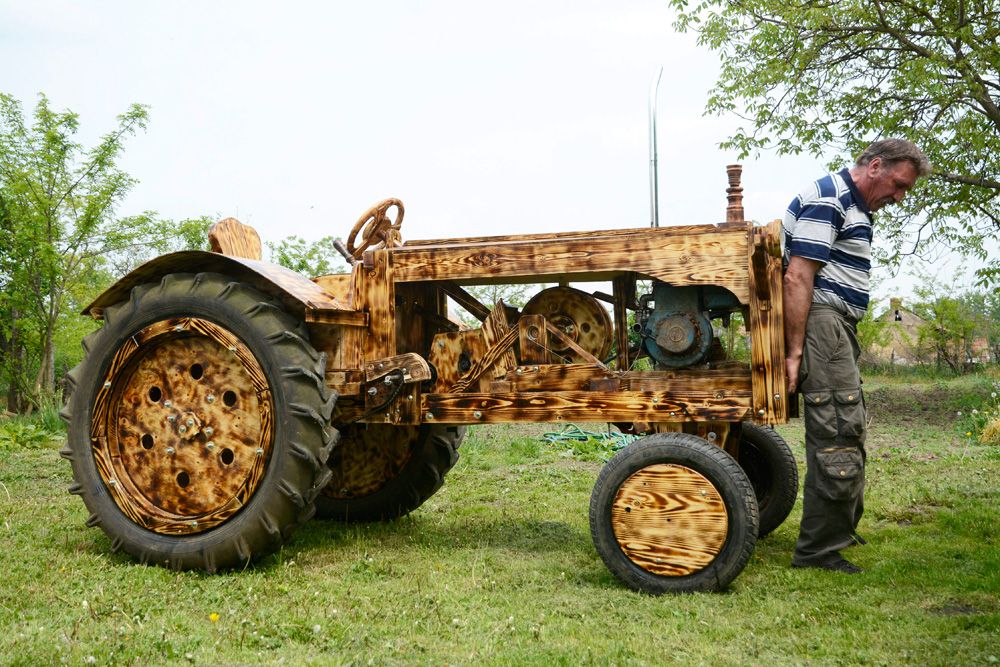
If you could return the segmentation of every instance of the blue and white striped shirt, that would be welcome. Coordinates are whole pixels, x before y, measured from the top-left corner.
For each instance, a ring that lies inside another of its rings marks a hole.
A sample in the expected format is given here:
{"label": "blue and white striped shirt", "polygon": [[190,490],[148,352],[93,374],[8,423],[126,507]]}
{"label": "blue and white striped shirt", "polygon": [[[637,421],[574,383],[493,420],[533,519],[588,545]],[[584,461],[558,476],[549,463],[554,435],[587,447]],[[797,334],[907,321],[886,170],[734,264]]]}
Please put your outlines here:
{"label": "blue and white striped shirt", "polygon": [[871,212],[850,176],[847,168],[838,173],[825,176],[813,183],[799,194],[790,204],[783,220],[783,255],[786,266],[791,256],[798,256],[818,261],[823,265],[815,276],[813,302],[833,306],[855,321],[861,319],[866,312],[869,300],[869,284],[872,232]]}

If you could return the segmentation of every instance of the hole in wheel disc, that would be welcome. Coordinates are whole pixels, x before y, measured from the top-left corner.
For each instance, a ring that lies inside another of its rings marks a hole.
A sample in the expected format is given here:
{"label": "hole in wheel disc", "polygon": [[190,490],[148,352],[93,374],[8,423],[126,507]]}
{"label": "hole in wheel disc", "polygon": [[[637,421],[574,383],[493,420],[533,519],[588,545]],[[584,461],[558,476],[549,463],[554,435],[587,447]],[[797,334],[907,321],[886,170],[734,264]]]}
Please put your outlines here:
{"label": "hole in wheel disc", "polygon": [[228,407],[233,407],[237,401],[237,397],[234,391],[226,391],[223,395],[223,403]]}
{"label": "hole in wheel disc", "polygon": [[141,443],[142,447],[148,450],[152,448],[154,444],[153,437],[149,434],[144,434],[141,438]]}
{"label": "hole in wheel disc", "polygon": [[234,460],[234,452],[230,449],[226,448],[220,453],[220,458],[223,464],[227,465],[231,464]]}
{"label": "hole in wheel disc", "polygon": [[190,482],[190,478],[187,472],[181,471],[177,476],[177,481],[178,485],[182,488],[186,488]]}
{"label": "hole in wheel disc", "polygon": [[159,402],[162,396],[162,392],[160,388],[156,386],[154,386],[149,389],[148,396],[150,400],[155,403]]}
{"label": "hole in wheel disc", "polygon": [[199,364],[196,363],[191,366],[189,370],[191,377],[195,380],[199,380],[203,375],[203,367]]}

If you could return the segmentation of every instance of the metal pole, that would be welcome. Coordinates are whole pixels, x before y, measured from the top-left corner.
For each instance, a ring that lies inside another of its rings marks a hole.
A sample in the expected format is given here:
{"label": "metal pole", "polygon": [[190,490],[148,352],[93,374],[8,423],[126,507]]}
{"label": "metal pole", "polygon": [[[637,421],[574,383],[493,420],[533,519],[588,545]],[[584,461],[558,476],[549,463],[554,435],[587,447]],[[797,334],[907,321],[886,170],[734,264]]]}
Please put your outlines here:
{"label": "metal pole", "polygon": [[649,97],[649,140],[650,162],[650,199],[651,227],[655,228],[659,227],[658,202],[657,144],[656,127],[656,107],[658,88],[663,70],[662,65],[654,82],[651,81]]}

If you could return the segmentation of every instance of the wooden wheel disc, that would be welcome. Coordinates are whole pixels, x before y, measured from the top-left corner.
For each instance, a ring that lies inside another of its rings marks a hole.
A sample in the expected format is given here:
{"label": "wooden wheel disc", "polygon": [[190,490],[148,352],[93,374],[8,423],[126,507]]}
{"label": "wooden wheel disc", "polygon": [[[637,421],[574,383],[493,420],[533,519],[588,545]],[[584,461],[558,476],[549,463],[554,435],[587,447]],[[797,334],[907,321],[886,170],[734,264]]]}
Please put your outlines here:
{"label": "wooden wheel disc", "polygon": [[158,322],[136,333],[118,350],[95,402],[91,438],[98,471],[119,508],[137,524],[163,534],[189,534],[205,531],[227,520],[249,501],[264,474],[272,443],[272,397],[265,375],[251,351],[232,333],[206,320],[184,318]]}
{"label": "wooden wheel disc", "polygon": [[[582,348],[599,359],[604,360],[610,351],[612,340],[612,322],[608,312],[597,299],[583,291],[574,288],[557,286],[543,290],[531,298],[522,310],[522,314],[542,315],[551,323]],[[570,363],[583,363],[578,354],[561,344],[558,339],[550,338],[550,345],[553,350]]]}
{"label": "wooden wheel disc", "polygon": [[724,545],[728,530],[727,510],[723,499],[714,485],[705,477],[691,468],[675,464],[654,464],[638,470],[619,487],[612,505],[612,529],[622,551],[635,565],[657,575],[676,577],[685,576],[703,569],[713,561]]}
{"label": "wooden wheel disc", "polygon": [[348,499],[364,497],[380,490],[388,480],[395,478],[411,459],[413,452],[413,445],[419,437],[419,427],[384,424],[350,425],[340,429],[341,438],[328,463],[333,472],[331,479],[323,491],[323,495],[338,499]]}

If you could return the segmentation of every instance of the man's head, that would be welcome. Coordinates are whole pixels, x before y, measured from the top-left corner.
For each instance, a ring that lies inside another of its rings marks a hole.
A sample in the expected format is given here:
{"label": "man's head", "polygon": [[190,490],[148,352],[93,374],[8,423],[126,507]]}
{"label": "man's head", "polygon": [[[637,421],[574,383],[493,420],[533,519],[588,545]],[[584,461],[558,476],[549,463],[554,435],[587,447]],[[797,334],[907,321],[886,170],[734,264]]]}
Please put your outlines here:
{"label": "man's head", "polygon": [[928,175],[931,170],[929,162],[919,148],[911,142],[903,139],[886,139],[871,144],[857,159],[856,164],[851,170],[851,176],[871,211],[876,211],[887,205],[900,202],[908,190],[912,188],[918,178]]}

